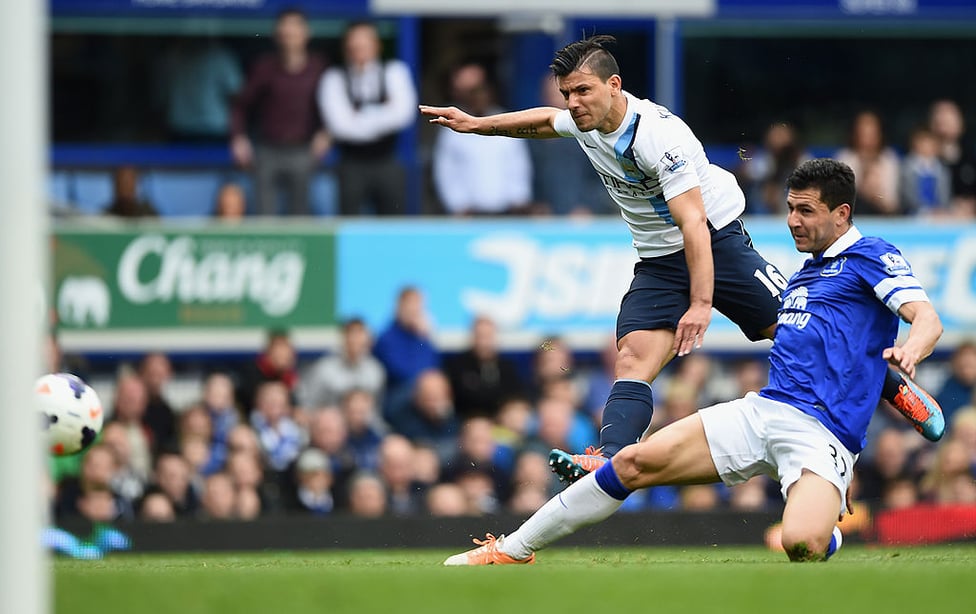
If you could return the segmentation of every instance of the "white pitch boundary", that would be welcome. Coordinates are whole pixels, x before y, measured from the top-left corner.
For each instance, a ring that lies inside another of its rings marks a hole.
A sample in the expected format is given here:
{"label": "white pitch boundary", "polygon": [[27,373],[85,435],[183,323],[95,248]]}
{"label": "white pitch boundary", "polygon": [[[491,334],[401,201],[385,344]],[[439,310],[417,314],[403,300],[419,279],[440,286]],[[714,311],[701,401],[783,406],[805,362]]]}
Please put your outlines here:
{"label": "white pitch boundary", "polygon": [[0,82],[5,86],[0,101],[0,263],[0,491],[4,500],[0,508],[0,613],[41,614],[49,610],[47,558],[40,545],[40,532],[46,519],[40,423],[32,402],[33,383],[40,371],[43,314],[42,283],[48,272],[47,209],[43,195],[47,153],[45,131],[47,102],[46,2],[27,0],[7,0],[0,2]]}

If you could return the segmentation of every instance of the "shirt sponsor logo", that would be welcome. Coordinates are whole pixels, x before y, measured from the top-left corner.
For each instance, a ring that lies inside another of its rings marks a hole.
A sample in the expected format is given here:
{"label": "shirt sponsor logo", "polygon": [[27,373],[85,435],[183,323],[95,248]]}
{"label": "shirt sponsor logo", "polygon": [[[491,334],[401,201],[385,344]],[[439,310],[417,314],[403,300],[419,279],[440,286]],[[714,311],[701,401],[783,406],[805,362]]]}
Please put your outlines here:
{"label": "shirt sponsor logo", "polygon": [[802,286],[792,290],[783,300],[777,319],[777,323],[783,325],[791,325],[801,329],[805,328],[809,321],[812,314],[806,311],[808,299],[808,292],[806,287]]}
{"label": "shirt sponsor logo", "polygon": [[684,158],[680,147],[675,147],[665,153],[660,162],[667,172],[673,173],[676,172],[685,166],[687,162]]}

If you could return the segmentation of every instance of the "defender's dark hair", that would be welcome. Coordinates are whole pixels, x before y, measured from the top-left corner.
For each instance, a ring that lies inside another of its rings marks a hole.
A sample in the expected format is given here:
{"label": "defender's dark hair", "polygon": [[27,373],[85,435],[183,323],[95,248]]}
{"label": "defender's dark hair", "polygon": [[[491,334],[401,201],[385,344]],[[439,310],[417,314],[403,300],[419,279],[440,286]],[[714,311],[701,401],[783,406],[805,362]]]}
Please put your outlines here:
{"label": "defender's dark hair", "polygon": [[614,36],[608,35],[596,35],[570,44],[557,51],[549,68],[555,77],[564,77],[575,71],[586,67],[603,81],[605,81],[615,74],[619,74],[619,67],[614,57],[603,45],[617,42]]}
{"label": "defender's dark hair", "polygon": [[828,209],[832,211],[842,204],[847,203],[851,209],[850,219],[852,222],[856,197],[855,176],[853,171],[848,165],[836,160],[824,158],[819,158],[806,161],[797,167],[787,180],[787,187],[792,190],[804,190],[812,188],[819,189],[821,201],[828,205]]}

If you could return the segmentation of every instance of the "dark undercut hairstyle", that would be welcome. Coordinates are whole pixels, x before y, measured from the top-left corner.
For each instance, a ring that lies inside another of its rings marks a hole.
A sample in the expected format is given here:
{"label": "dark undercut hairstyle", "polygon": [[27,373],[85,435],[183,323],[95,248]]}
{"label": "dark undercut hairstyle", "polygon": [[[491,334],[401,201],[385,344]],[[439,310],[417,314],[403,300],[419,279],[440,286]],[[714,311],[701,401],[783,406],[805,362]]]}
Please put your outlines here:
{"label": "dark undercut hairstyle", "polygon": [[846,164],[836,160],[825,158],[807,160],[797,167],[787,180],[787,187],[791,190],[803,190],[815,188],[820,190],[820,200],[826,204],[831,212],[843,203],[849,204],[851,211],[849,221],[853,221],[853,216],[856,197],[855,175],[852,169]]}
{"label": "dark undercut hairstyle", "polygon": [[557,52],[549,68],[555,77],[564,77],[575,71],[585,68],[605,82],[614,74],[619,74],[619,67],[613,55],[603,45],[615,43],[617,39],[610,35],[597,35],[569,44]]}

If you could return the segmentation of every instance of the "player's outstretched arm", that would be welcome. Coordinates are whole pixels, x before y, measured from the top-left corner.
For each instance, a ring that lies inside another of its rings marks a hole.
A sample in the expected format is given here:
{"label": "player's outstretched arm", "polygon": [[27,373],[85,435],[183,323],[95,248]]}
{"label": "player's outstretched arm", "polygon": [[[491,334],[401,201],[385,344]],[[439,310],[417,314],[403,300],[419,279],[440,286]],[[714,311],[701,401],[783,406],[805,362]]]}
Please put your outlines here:
{"label": "player's outstretched arm", "polygon": [[471,115],[455,107],[439,107],[420,105],[419,109],[423,115],[431,117],[429,123],[441,125],[460,133],[471,133],[489,136],[504,136],[520,138],[553,138],[561,136],[554,129],[554,120],[560,110],[553,107],[537,107],[524,110],[481,117]]}
{"label": "player's outstretched arm", "polygon": [[940,319],[932,305],[926,301],[915,301],[903,304],[898,311],[899,316],[911,324],[908,337],[903,345],[890,347],[884,350],[883,357],[910,377],[914,378],[916,365],[932,353],[938,340],[941,336],[943,329]]}

